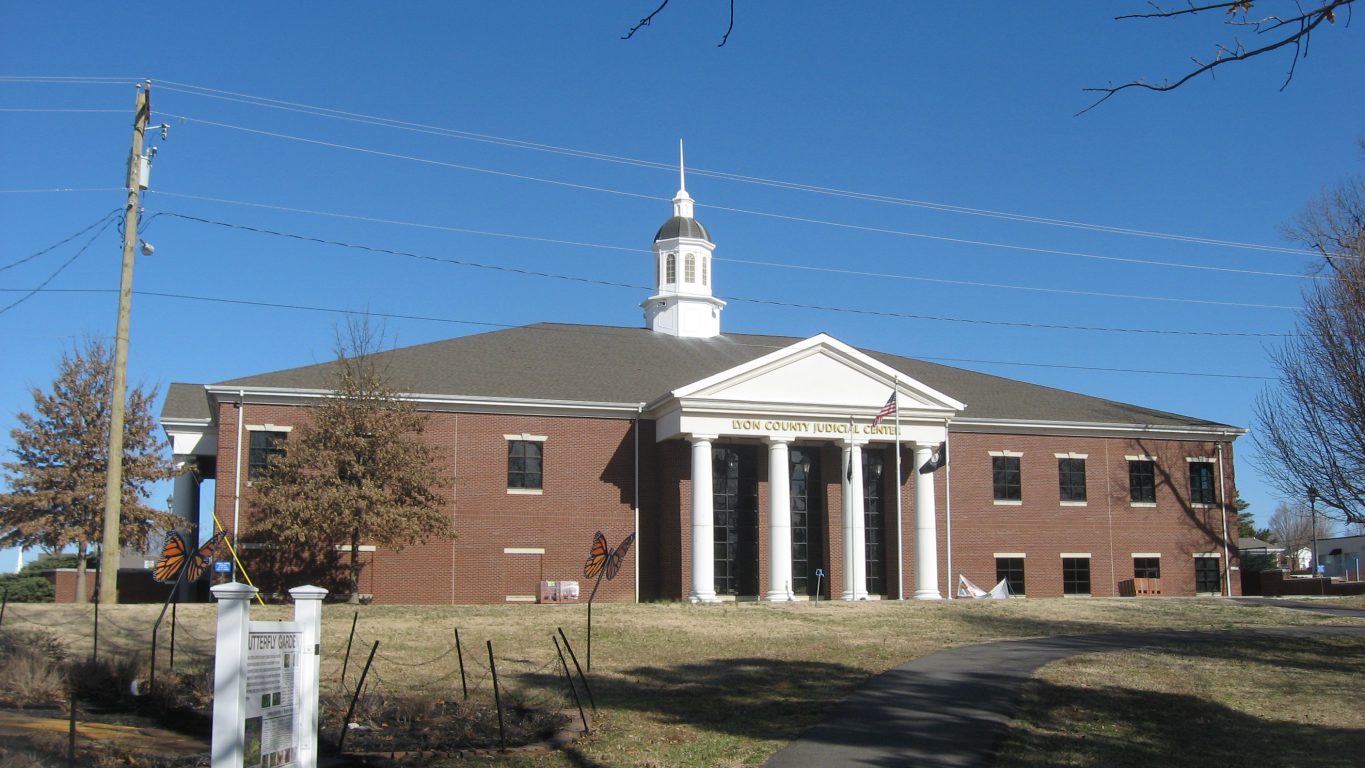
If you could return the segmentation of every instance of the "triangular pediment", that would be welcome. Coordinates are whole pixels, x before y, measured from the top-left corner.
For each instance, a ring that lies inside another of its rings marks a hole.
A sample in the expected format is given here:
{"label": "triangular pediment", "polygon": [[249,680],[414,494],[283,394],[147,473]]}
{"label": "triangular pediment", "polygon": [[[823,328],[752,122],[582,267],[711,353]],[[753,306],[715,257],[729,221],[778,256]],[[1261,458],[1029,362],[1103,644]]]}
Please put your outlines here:
{"label": "triangular pediment", "polygon": [[964,409],[965,405],[946,394],[937,391],[829,336],[822,334],[675,390],[672,394],[678,401],[700,406],[704,403],[748,404],[764,410],[796,408],[845,411],[850,415],[859,415],[870,409],[875,413],[887,400],[893,386],[898,390],[898,406],[902,412],[956,412]]}

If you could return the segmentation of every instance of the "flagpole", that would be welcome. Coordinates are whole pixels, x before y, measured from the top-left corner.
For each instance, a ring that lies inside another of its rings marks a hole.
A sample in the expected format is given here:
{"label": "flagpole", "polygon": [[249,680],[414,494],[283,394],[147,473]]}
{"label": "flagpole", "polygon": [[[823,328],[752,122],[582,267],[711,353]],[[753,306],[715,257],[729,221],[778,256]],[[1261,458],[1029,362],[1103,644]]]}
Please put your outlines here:
{"label": "flagpole", "polygon": [[894,377],[892,398],[896,398],[895,421],[895,436],[896,510],[897,561],[898,582],[898,600],[904,600],[904,593],[903,520],[902,500],[903,492],[903,478],[901,464],[901,449],[899,436],[898,377],[898,372]]}

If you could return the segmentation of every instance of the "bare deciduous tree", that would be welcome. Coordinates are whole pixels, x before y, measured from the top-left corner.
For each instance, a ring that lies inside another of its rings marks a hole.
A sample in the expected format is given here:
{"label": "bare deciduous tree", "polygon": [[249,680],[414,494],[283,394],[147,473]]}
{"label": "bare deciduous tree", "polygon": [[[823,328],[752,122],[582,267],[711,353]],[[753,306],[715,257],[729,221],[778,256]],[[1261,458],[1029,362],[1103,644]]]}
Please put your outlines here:
{"label": "bare deciduous tree", "polygon": [[1357,176],[1322,197],[1302,215],[1290,232],[1323,254],[1327,268],[1307,293],[1297,336],[1271,357],[1281,379],[1277,387],[1262,394],[1255,409],[1260,427],[1256,440],[1263,457],[1262,470],[1288,499],[1305,499],[1311,487],[1318,495],[1319,511],[1349,523],[1365,522],[1365,205],[1365,176]]}
{"label": "bare deciduous tree", "polygon": [[[76,602],[85,602],[87,557],[94,543],[102,540],[113,376],[113,355],[107,344],[90,338],[81,345],[64,352],[50,393],[34,387],[34,413],[18,413],[19,427],[12,431],[16,461],[3,464],[10,492],[0,495],[0,546],[40,547],[54,552],[73,545],[77,551]],[[128,391],[126,407],[120,531],[120,541],[130,548],[145,548],[151,530],[173,527],[180,519],[143,504],[153,482],[174,476],[174,471],[165,455],[163,442],[156,437],[156,423],[150,407],[157,394],[135,386]],[[117,568],[118,553],[112,553],[107,566]]]}
{"label": "bare deciduous tree", "polygon": [[[1288,86],[1300,59],[1307,57],[1313,32],[1324,23],[1335,26],[1340,15],[1350,15],[1355,0],[1321,0],[1306,7],[1302,3],[1277,0],[1265,4],[1278,6],[1284,13],[1262,12],[1252,0],[1227,0],[1222,2],[1188,3],[1182,7],[1164,8],[1152,2],[1152,12],[1118,15],[1117,20],[1146,19],[1168,19],[1176,17],[1192,17],[1201,14],[1221,14],[1223,25],[1233,29],[1231,39],[1214,43],[1214,56],[1210,59],[1192,58],[1194,66],[1176,79],[1157,82],[1135,80],[1116,85],[1084,90],[1103,94],[1096,102],[1080,112],[1089,111],[1119,92],[1130,89],[1141,89],[1161,92],[1174,90],[1194,78],[1228,64],[1271,53],[1283,48],[1292,50],[1290,65],[1281,89]],[[1258,44],[1247,46],[1236,33],[1248,32],[1257,36]],[[1348,17],[1341,26],[1348,26]]]}
{"label": "bare deciduous tree", "polygon": [[[1311,549],[1314,536],[1314,516],[1309,506],[1300,502],[1288,503],[1281,501],[1268,521],[1268,530],[1278,544],[1285,547],[1285,557],[1293,557],[1295,552],[1304,549]],[[1319,513],[1316,517],[1317,539],[1323,539],[1335,535],[1335,523]]]}
{"label": "bare deciduous tree", "polygon": [[358,601],[361,543],[399,548],[452,533],[448,507],[439,491],[442,482],[434,450],[421,439],[427,419],[412,402],[401,397],[377,358],[379,336],[366,321],[352,319],[338,335],[332,393],[313,409],[309,421],[291,434],[285,454],[272,463],[255,486],[257,493],[253,506],[257,531],[287,549],[328,550],[343,542],[350,549],[349,576],[350,601]]}

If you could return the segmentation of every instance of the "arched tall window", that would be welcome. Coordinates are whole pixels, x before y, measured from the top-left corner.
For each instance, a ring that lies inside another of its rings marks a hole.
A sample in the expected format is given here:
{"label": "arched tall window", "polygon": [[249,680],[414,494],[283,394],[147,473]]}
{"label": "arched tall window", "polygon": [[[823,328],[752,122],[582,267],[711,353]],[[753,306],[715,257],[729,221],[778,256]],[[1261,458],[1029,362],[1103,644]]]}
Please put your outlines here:
{"label": "arched tall window", "polygon": [[687,253],[685,259],[684,280],[688,283],[696,283],[696,272],[695,255],[691,253]]}
{"label": "arched tall window", "polygon": [[665,284],[671,284],[676,283],[676,254],[672,253],[666,254],[665,269]]}
{"label": "arched tall window", "polygon": [[702,260],[702,284],[704,287],[709,286],[709,268],[710,258],[704,256]]}

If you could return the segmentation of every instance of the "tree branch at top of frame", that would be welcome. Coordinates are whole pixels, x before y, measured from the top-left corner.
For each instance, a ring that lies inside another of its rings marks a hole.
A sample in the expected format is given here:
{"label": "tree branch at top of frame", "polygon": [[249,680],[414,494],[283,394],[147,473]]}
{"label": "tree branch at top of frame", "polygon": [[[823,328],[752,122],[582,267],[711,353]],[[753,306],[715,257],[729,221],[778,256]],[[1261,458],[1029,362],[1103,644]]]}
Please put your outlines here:
{"label": "tree branch at top of frame", "polygon": [[1250,27],[1259,35],[1283,31],[1282,35],[1259,47],[1248,49],[1238,40],[1230,44],[1216,43],[1217,56],[1210,62],[1191,57],[1196,67],[1173,82],[1153,83],[1137,80],[1118,85],[1082,89],[1086,92],[1103,94],[1098,100],[1076,114],[1081,115],[1095,108],[1119,92],[1133,88],[1161,92],[1172,91],[1203,73],[1215,74],[1216,68],[1233,62],[1242,61],[1291,46],[1294,50],[1289,69],[1279,90],[1286,88],[1292,80],[1299,60],[1307,56],[1307,50],[1313,31],[1324,22],[1335,24],[1338,10],[1351,10],[1355,0],[1320,0],[1319,6],[1306,10],[1295,4],[1296,14],[1287,16],[1269,15],[1256,19],[1248,18],[1254,4],[1253,0],[1228,0],[1230,1],[1196,5],[1192,3],[1183,8],[1164,9],[1153,3],[1154,12],[1117,16],[1116,20],[1157,18],[1162,19],[1213,11],[1223,11],[1229,18],[1224,23],[1230,26]]}
{"label": "tree branch at top of frame", "polygon": [[[670,0],[663,0],[654,10],[629,29],[626,34],[621,37],[622,40],[629,40],[642,28],[650,25],[655,16],[659,14],[668,4]],[[734,27],[734,0],[729,1],[729,24],[717,47],[724,47]]]}

